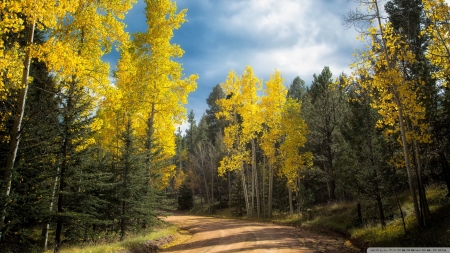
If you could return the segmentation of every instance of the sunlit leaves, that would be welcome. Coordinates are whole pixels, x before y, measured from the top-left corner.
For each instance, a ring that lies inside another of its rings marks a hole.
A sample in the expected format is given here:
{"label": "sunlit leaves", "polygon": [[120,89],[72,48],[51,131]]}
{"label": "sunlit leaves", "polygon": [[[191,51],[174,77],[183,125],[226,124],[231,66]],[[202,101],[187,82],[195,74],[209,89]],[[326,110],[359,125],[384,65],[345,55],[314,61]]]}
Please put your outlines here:
{"label": "sunlit leaves", "polygon": [[419,101],[421,80],[412,80],[406,77],[408,74],[407,63],[411,64],[415,62],[415,56],[404,41],[401,36],[395,33],[391,25],[388,23],[382,27],[385,37],[385,47],[373,36],[372,43],[372,48],[358,55],[358,59],[352,66],[356,80],[362,89],[369,91],[369,95],[372,96],[371,102],[371,106],[377,109],[382,117],[377,123],[377,127],[384,127],[386,135],[391,135],[400,131],[398,115],[399,106],[401,106],[405,118],[410,121],[414,129],[409,129],[407,136],[408,142],[411,142],[413,138],[421,142],[430,142],[430,137],[427,131],[428,125],[424,122],[425,116],[425,108]]}
{"label": "sunlit leaves", "polygon": [[448,87],[448,77],[450,74],[450,27],[448,23],[450,19],[450,8],[448,4],[445,0],[424,0],[423,3],[425,12],[430,21],[429,27],[421,33],[426,34],[432,38],[429,42],[426,56],[434,66],[439,67],[438,71],[433,73],[433,77],[441,81],[444,86]]}
{"label": "sunlit leaves", "polygon": [[[105,122],[104,131],[101,138],[104,146],[117,153],[122,143],[117,142],[117,134],[125,130],[122,122],[130,120],[134,134],[141,141],[139,147],[141,151],[146,149],[145,143],[151,127],[151,140],[154,144],[151,153],[160,152],[158,160],[152,160],[156,163],[172,158],[175,154],[175,126],[185,120],[186,110],[184,106],[187,102],[188,94],[196,89],[196,83],[197,75],[192,75],[184,78],[182,65],[173,59],[183,55],[183,50],[177,45],[170,43],[174,31],[185,21],[185,9],[177,13],[176,3],[166,0],[162,1],[146,1],[147,31],[134,34],[133,41],[122,44],[120,57],[115,74],[115,84],[104,88],[106,98],[102,103],[102,109],[100,113]],[[160,186],[166,186],[173,174],[175,166],[165,165],[152,172],[162,174]]]}

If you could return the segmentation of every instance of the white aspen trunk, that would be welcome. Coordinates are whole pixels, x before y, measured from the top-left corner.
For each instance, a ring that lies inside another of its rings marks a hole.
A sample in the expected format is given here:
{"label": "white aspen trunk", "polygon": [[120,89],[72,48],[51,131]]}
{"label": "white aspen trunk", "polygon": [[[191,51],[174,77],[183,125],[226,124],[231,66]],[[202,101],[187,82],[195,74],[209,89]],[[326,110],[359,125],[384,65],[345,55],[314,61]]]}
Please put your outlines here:
{"label": "white aspen trunk", "polygon": [[268,217],[269,219],[272,218],[272,204],[273,186],[273,169],[271,164],[269,162],[269,184],[268,201]]}
{"label": "white aspen trunk", "polygon": [[404,124],[403,120],[403,113],[401,104],[398,103],[398,114],[400,123],[401,137],[403,146],[404,154],[406,169],[407,169],[408,179],[410,190],[411,195],[413,200],[414,207],[414,211],[416,218],[417,222],[421,227],[423,224],[421,221],[419,208],[417,199],[415,186],[411,169],[410,164],[408,144],[406,138],[406,133]]}
{"label": "white aspen trunk", "polygon": [[261,215],[260,204],[260,197],[258,181],[258,174],[256,170],[255,175],[255,180],[256,196],[257,213],[258,220],[259,219]]}
{"label": "white aspen trunk", "polygon": [[292,190],[292,186],[290,186],[288,187],[289,195],[289,202],[290,212],[290,216],[293,216],[293,197]]}
{"label": "white aspen trunk", "polygon": [[[50,227],[50,223],[48,221],[47,223],[43,225],[42,234],[42,238],[41,245],[44,251],[48,250],[47,249],[48,243],[48,231]],[[56,190],[58,185],[59,179],[56,175],[52,194],[51,199],[49,211],[51,212],[53,208],[54,200],[56,194]],[[57,175],[59,175],[59,166],[57,169]]]}
{"label": "white aspen trunk", "polygon": [[263,156],[263,166],[262,170],[263,174],[262,179],[262,199],[261,206],[263,213],[262,212],[263,217],[266,217],[266,213],[265,198],[265,179],[266,175],[265,168],[265,156]]}
{"label": "white aspen trunk", "polygon": [[[24,61],[24,66],[22,75],[22,79],[21,83],[23,88],[20,91],[18,101],[18,105],[17,112],[14,118],[14,122],[10,137],[10,146],[9,151],[7,156],[6,165],[4,171],[4,176],[3,180],[6,182],[6,186],[4,189],[4,195],[5,203],[2,209],[2,213],[0,221],[0,242],[2,238],[2,231],[5,226],[6,210],[12,184],[13,170],[16,157],[19,145],[21,125],[25,109],[26,100],[28,87],[29,73],[31,61],[31,55],[30,48],[27,48],[26,55]],[[33,44],[34,36],[35,25],[36,21],[34,19],[32,25],[28,34],[27,46],[31,46]]]}
{"label": "white aspen trunk", "polygon": [[247,217],[251,217],[251,213],[250,208],[249,198],[248,194],[246,181],[244,168],[242,164],[241,167],[241,172],[242,180],[244,195],[245,200],[246,204]]}
{"label": "white aspen trunk", "polygon": [[[252,150],[252,167],[251,171],[252,177],[252,215],[253,217],[253,212],[255,205],[254,206],[255,199],[256,183],[256,151],[255,142],[253,138],[251,142]],[[258,219],[259,217],[259,212],[258,214]],[[256,208],[259,209],[259,207]]]}

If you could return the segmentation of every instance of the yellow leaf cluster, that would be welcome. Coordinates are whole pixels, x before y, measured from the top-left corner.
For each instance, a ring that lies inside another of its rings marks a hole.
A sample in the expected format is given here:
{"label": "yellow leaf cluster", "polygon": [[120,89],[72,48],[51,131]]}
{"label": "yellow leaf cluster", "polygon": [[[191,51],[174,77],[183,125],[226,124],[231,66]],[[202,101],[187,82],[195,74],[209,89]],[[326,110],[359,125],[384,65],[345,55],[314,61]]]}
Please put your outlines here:
{"label": "yellow leaf cluster", "polygon": [[441,81],[445,87],[448,87],[448,77],[450,74],[450,28],[448,24],[450,20],[450,8],[448,4],[445,0],[424,0],[423,4],[425,12],[430,21],[429,27],[421,33],[426,34],[432,38],[429,42],[426,56],[434,66],[439,67],[438,71],[433,73],[433,77]]}
{"label": "yellow leaf cluster", "polygon": [[288,180],[287,184],[295,190],[295,180],[298,176],[299,170],[304,170],[312,167],[312,159],[313,157],[311,152],[301,153],[300,148],[304,147],[306,142],[306,136],[308,133],[306,122],[300,117],[301,105],[298,101],[289,98],[286,102],[283,108],[282,121],[281,119],[282,125],[283,141],[280,146],[281,171]]}
{"label": "yellow leaf cluster", "polygon": [[[133,133],[137,140],[147,140],[150,126],[152,130],[152,141],[155,145],[153,152],[157,149],[162,149],[161,161],[172,158],[176,153],[175,125],[181,124],[186,114],[186,110],[184,106],[187,102],[188,94],[196,89],[196,83],[197,75],[192,75],[184,78],[182,65],[173,59],[183,55],[183,50],[177,45],[170,43],[174,30],[180,27],[185,21],[185,9],[177,13],[176,3],[168,0],[154,1],[146,1],[147,32],[133,34],[133,41],[128,41],[121,46],[121,54],[115,74],[115,84],[106,86],[103,90],[104,98],[100,105],[101,109],[99,113],[104,122],[101,137],[101,145],[113,152],[119,152],[119,147],[123,145],[118,139],[118,134],[124,131],[124,122],[130,122]],[[167,165],[161,171],[153,173],[161,173],[162,177],[160,187],[166,185],[174,175],[174,166]],[[146,152],[145,141],[140,141],[138,149]]]}
{"label": "yellow leaf cluster", "polygon": [[262,88],[262,82],[258,78],[254,76],[253,69],[247,65],[242,76],[238,76],[233,70],[229,73],[226,81],[221,85],[226,97],[217,102],[221,109],[217,116],[226,120],[229,124],[224,130],[224,144],[227,150],[228,154],[221,162],[218,170],[220,175],[224,173],[228,170],[232,171],[241,169],[243,164],[250,161],[250,156],[245,148],[246,144],[256,137],[257,133],[261,131],[262,127],[263,117],[261,113],[260,100],[258,93]]}
{"label": "yellow leaf cluster", "polygon": [[372,97],[371,102],[371,106],[377,109],[382,118],[377,123],[377,127],[385,127],[385,134],[390,135],[400,131],[398,113],[400,105],[402,108],[403,114],[412,127],[407,134],[409,141],[415,139],[420,142],[430,142],[430,136],[427,132],[428,126],[425,122],[425,109],[422,103],[419,102],[419,88],[422,83],[420,80],[411,80],[406,77],[406,63],[415,63],[415,57],[401,36],[395,33],[389,22],[383,26],[385,45],[377,43],[380,40],[372,39],[372,48],[359,54],[356,62],[351,67],[354,71],[354,81],[358,83]]}

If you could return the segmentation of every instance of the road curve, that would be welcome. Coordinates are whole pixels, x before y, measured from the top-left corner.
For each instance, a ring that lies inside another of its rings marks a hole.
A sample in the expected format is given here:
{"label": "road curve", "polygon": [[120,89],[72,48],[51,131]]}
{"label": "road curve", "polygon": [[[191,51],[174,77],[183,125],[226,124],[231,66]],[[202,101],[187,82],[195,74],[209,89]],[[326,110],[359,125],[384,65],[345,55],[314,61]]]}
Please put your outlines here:
{"label": "road curve", "polygon": [[183,230],[188,230],[193,236],[188,240],[165,250],[163,252],[194,253],[257,252],[281,252],[285,253],[296,252],[330,252],[355,253],[352,249],[344,245],[344,239],[339,237],[332,237],[314,233],[297,228],[266,223],[260,223],[231,219],[224,219],[209,217],[175,214],[164,219]]}

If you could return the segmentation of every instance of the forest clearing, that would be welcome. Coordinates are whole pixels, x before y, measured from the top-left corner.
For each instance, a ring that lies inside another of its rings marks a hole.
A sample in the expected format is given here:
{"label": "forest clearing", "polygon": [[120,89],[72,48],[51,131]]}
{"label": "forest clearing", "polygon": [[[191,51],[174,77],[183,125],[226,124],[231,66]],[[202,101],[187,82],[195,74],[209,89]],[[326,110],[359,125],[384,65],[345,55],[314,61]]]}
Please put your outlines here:
{"label": "forest clearing", "polygon": [[[341,21],[345,27],[352,29],[365,48],[355,49],[348,73],[332,74],[333,60],[343,55],[331,55],[308,83],[299,76],[286,81],[290,68],[283,64],[271,72],[259,64],[280,55],[280,51],[262,50],[252,65],[231,64],[239,58],[225,52],[224,62],[218,65],[199,59],[182,62],[186,57],[224,52],[221,48],[213,51],[198,47],[197,42],[217,43],[213,35],[195,39],[194,43],[186,43],[186,56],[181,44],[174,43],[177,33],[189,38],[195,31],[188,23],[188,9],[179,10],[175,1],[167,0],[4,0],[0,5],[0,252],[78,252],[90,247],[99,252],[119,252],[135,247],[166,247],[166,251],[244,252],[249,251],[295,252],[349,252],[375,246],[449,247],[450,240],[450,6],[446,0],[353,0]],[[276,44],[283,45],[294,30],[278,25],[288,18],[284,11],[304,13],[305,2],[291,0],[259,2],[250,0],[229,4],[214,24],[200,15],[226,7],[222,1],[180,1],[182,6],[192,4],[192,23],[196,25],[234,27],[238,23],[245,37],[266,36],[251,51],[273,39],[264,32],[277,30]],[[199,118],[188,107],[198,104],[200,92],[209,92]],[[184,72],[199,62],[215,67],[203,71],[203,76]],[[245,25],[252,23],[246,5],[261,15],[261,22],[250,29]],[[238,43],[234,29],[227,29],[231,43]],[[136,5],[143,18],[129,16]],[[220,81],[207,84],[202,81],[216,75]],[[118,60],[113,65],[107,59],[115,54]],[[332,50],[334,46],[328,44],[322,51]],[[329,39],[320,38],[319,48]],[[305,36],[296,35],[294,39],[303,40]],[[139,29],[128,30],[139,23]]]}

